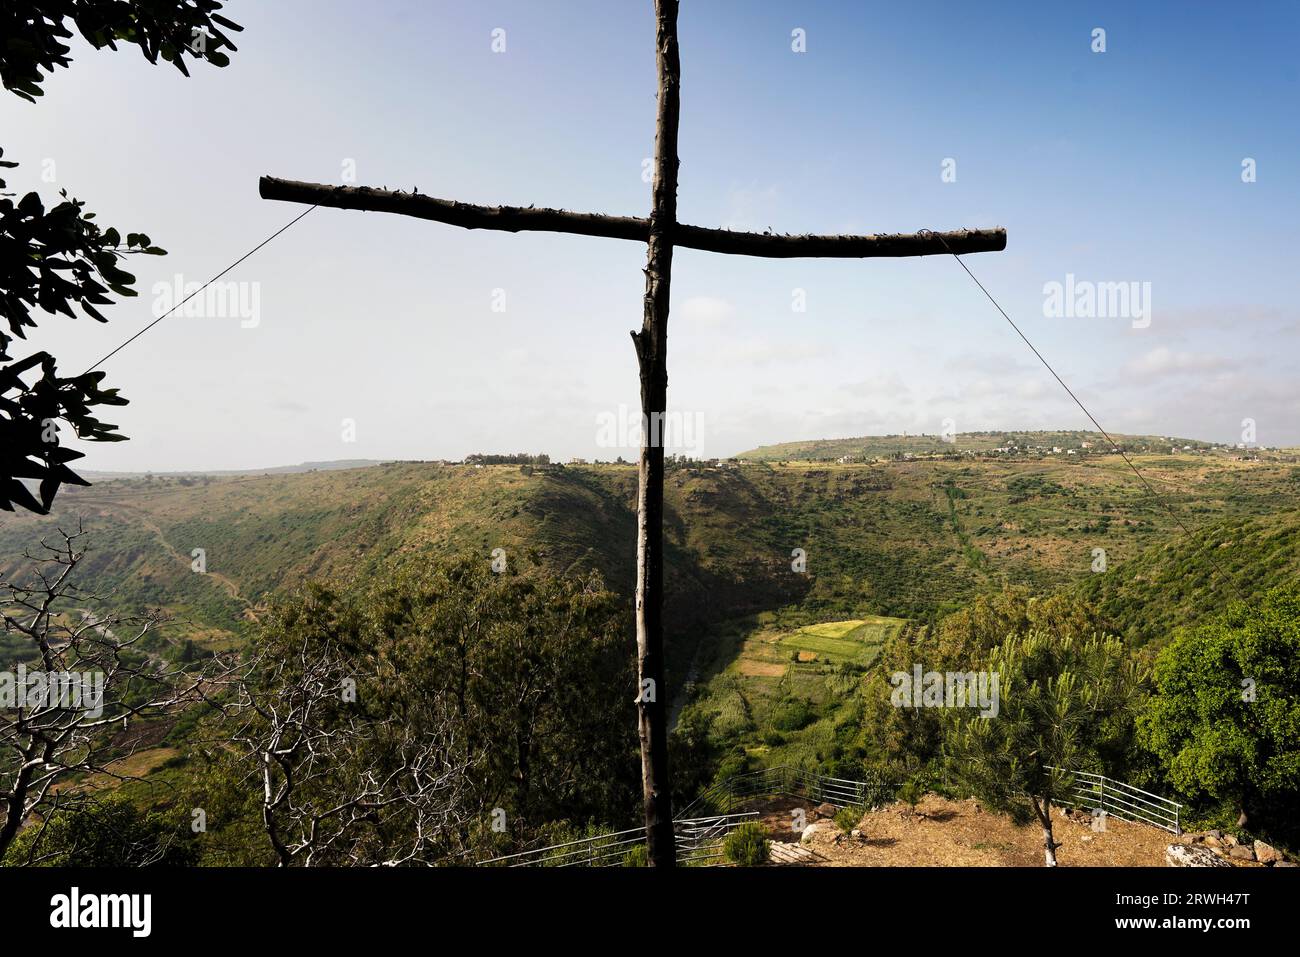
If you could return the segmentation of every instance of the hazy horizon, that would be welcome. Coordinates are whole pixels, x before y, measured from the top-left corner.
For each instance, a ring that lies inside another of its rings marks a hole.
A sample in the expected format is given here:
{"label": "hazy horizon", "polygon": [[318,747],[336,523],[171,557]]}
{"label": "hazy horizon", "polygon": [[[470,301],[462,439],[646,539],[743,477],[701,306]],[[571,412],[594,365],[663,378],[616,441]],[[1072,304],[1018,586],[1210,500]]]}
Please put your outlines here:
{"label": "hazy horizon", "polygon": [[[236,469],[213,467],[197,467],[184,469],[146,468],[115,470],[81,469],[83,475],[100,481],[105,476],[122,476],[142,474],[169,475],[234,473],[254,473],[266,471],[292,471],[319,467],[342,468],[367,467],[392,463],[409,463],[425,461],[444,461],[461,462],[471,455],[481,454],[485,455],[546,454],[554,462],[566,463],[572,458],[583,458],[579,456],[562,457],[544,448],[521,448],[507,449],[475,449],[461,457],[442,456],[426,457],[379,456],[363,458],[345,458],[264,464]],[[722,459],[733,458],[758,448],[808,442],[831,442],[904,437],[939,437],[939,433],[912,432],[901,430],[869,435],[810,436],[762,442],[757,445],[704,457]],[[1094,429],[1048,427],[1039,429],[1005,428],[992,428],[956,433],[956,437],[973,434],[1029,434],[1073,431],[1097,435]],[[1151,437],[1196,441],[1209,444],[1237,445],[1231,442],[1222,443],[1193,434],[1175,435],[1160,433],[1143,433]],[[608,456],[598,455],[588,461],[611,463],[621,455],[630,464],[635,464],[635,454],[630,457],[615,448]],[[1137,434],[1111,433],[1114,438],[1131,437]],[[1294,446],[1283,445],[1267,447],[1289,449]]]}

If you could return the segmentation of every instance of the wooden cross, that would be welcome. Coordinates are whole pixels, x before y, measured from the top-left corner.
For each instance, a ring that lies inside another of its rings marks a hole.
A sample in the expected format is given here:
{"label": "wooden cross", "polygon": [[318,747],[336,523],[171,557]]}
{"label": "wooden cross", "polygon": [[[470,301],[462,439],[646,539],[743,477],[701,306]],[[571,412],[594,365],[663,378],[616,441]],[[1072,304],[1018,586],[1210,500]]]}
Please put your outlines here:
{"label": "wooden cross", "polygon": [[[657,127],[651,212],[648,219],[529,207],[486,207],[398,191],[305,183],[269,177],[260,178],[261,198],[348,209],[390,212],[472,229],[561,232],[647,243],[646,287],[642,329],[632,334],[638,360],[643,423],[662,422],[667,402],[666,342],[673,246],[723,253],[775,258],[810,257],[858,258],[919,256],[1004,250],[1006,229],[961,230],[943,233],[856,235],[783,235],[702,228],[677,222],[678,144],[680,67],[677,34],[678,0],[655,0],[658,79]],[[667,759],[667,711],[670,700],[664,682],[663,631],[663,509],[664,451],[660,429],[643,426],[638,475],[636,617],[639,693],[637,701],[648,856],[653,866],[673,866],[676,860]]]}

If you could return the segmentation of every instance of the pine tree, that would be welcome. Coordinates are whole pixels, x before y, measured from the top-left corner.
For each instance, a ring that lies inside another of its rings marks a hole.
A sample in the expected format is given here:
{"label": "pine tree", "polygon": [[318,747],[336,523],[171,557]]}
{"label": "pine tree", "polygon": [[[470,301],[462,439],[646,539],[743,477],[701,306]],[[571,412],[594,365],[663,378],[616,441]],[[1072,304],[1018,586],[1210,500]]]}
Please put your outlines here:
{"label": "pine tree", "polygon": [[945,750],[955,778],[991,809],[1009,813],[1018,824],[1037,819],[1043,829],[1046,866],[1056,866],[1057,843],[1053,837],[1051,808],[1069,795],[1074,785],[1072,771],[1104,771],[1103,757],[1132,724],[1127,713],[1133,708],[1140,681],[1138,670],[1116,638],[1094,638],[1084,641],[1047,632],[1034,631],[1009,638],[989,654],[987,670],[998,679],[998,712],[985,718],[975,711],[951,709]]}

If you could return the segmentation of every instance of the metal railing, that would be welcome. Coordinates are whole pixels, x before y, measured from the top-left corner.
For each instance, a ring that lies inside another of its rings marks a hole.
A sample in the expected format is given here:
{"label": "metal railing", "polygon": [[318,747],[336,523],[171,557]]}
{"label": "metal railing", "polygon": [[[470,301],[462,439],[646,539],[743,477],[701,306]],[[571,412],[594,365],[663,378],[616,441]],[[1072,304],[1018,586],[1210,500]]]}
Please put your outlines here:
{"label": "metal railing", "polygon": [[[611,867],[624,866],[628,854],[637,846],[645,844],[645,827],[636,827],[478,861],[476,866],[527,867]],[[725,837],[739,825],[757,817],[757,812],[716,814],[673,821],[678,863],[685,865],[704,866],[722,860]]]}
{"label": "metal railing", "polygon": [[725,814],[755,798],[781,796],[803,798],[818,803],[828,803],[838,808],[853,806],[876,806],[892,799],[895,785],[883,779],[865,781],[837,778],[790,766],[778,766],[727,778],[702,793],[685,808],[682,812],[709,810]]}
{"label": "metal railing", "polygon": [[689,866],[707,866],[723,861],[725,837],[739,825],[758,819],[757,811],[741,812],[675,821],[674,828],[678,863]]}
{"label": "metal railing", "polygon": [[[864,781],[838,778],[791,766],[780,766],[729,777],[709,788],[682,809],[674,824],[678,862],[685,865],[708,866],[722,862],[725,837],[740,824],[757,819],[757,811],[737,812],[737,808],[758,797],[796,797],[841,808],[853,806],[875,807],[893,800],[896,785],[883,778]],[[1181,835],[1179,803],[1103,775],[1074,770],[1073,785],[1062,806],[1099,810],[1118,818],[1147,824]],[[637,827],[478,861],[478,866],[506,866],[599,867],[622,866],[634,847],[644,844],[645,828]]]}
{"label": "metal railing", "polygon": [[[1103,811],[1110,816],[1147,824],[1170,831],[1176,835],[1182,833],[1180,821],[1181,804],[1103,775],[1087,772],[1068,772],[1075,780],[1065,805]],[[1063,770],[1052,767],[1048,770]]]}

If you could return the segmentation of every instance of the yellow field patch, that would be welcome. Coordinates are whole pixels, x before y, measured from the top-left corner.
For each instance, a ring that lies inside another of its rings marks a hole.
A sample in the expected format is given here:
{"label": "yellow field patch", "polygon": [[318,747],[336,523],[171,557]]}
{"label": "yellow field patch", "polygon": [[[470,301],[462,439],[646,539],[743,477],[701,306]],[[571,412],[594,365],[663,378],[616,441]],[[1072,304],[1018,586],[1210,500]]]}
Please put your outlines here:
{"label": "yellow field patch", "polygon": [[751,659],[742,659],[739,663],[739,670],[742,675],[764,677],[780,677],[784,675],[787,665],[773,662],[759,661]]}

